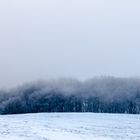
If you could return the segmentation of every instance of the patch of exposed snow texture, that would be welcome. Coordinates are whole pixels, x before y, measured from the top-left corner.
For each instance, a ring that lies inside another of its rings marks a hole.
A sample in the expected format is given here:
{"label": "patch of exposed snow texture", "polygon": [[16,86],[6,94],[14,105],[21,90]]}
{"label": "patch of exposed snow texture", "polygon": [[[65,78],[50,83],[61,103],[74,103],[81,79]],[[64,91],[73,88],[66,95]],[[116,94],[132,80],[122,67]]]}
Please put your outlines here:
{"label": "patch of exposed snow texture", "polygon": [[14,115],[0,116],[0,140],[54,140],[140,140],[140,115],[115,114],[106,114],[84,113],[41,113],[39,114],[34,114]]}

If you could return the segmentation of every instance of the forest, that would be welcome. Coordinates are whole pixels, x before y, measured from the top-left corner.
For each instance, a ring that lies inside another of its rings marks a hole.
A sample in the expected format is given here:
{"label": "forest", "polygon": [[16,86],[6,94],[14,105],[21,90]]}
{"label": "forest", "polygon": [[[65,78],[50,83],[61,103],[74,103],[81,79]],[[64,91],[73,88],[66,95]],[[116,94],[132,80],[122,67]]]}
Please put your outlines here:
{"label": "forest", "polygon": [[119,113],[136,114],[140,114],[140,78],[126,78],[104,77],[98,77],[84,81],[82,81],[75,79],[68,79],[64,78],[56,80],[41,81],[25,84],[12,89],[4,90],[0,90],[0,114],[16,114],[27,113],[50,112],[84,112],[107,113]]}

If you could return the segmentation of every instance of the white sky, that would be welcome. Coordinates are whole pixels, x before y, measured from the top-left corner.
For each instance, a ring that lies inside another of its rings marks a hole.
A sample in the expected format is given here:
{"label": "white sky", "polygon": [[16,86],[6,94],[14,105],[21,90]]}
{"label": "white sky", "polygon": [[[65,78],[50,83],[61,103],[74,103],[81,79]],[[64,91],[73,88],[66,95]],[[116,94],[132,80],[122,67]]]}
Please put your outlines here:
{"label": "white sky", "polygon": [[28,82],[36,80],[64,77],[72,77],[81,79],[85,79],[101,75],[125,77],[140,76],[140,0],[115,0],[117,1],[109,0],[50,0],[1,0],[0,3],[0,88],[16,86],[25,82]]}

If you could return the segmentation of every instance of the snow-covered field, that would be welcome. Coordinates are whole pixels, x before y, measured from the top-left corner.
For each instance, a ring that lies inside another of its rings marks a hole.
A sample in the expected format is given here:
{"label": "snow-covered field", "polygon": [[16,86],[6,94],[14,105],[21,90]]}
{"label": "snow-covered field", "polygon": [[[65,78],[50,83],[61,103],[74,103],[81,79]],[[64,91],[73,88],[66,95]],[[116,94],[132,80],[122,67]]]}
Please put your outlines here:
{"label": "snow-covered field", "polygon": [[32,114],[18,115],[14,115],[0,116],[0,140],[140,140],[140,115],[129,115],[123,114],[125,115],[117,114],[104,114],[84,113],[42,113],[38,114]]}

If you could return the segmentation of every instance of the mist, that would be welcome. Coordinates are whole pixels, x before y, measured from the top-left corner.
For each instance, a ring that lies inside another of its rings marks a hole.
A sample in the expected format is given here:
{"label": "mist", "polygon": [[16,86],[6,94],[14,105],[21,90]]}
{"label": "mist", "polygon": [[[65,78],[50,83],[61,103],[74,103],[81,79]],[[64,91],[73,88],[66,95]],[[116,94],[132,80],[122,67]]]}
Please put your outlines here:
{"label": "mist", "polygon": [[139,39],[140,33],[140,7],[139,9],[140,1],[138,0],[121,0],[115,1],[109,0],[103,1],[105,0],[73,0],[69,1],[59,0],[60,1],[54,0],[49,1],[47,0],[26,0],[22,1],[16,0],[3,0],[0,5],[0,20],[1,18],[0,26],[0,88],[10,88],[15,87],[24,83],[40,80],[56,79],[63,77],[72,77],[81,80],[85,80],[97,76],[135,77],[140,77],[140,62],[138,61],[140,58],[140,43]]}

